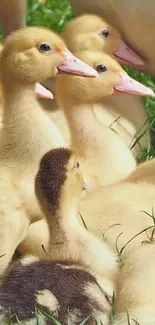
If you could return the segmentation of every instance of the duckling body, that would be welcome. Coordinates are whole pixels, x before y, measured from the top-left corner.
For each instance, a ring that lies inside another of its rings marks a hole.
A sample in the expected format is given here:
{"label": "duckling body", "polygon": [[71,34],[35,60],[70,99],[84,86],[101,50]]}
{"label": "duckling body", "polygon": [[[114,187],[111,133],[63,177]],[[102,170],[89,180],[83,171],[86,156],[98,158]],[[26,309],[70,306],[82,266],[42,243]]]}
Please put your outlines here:
{"label": "duckling body", "polygon": [[[94,51],[103,51],[112,56],[119,61],[128,65],[132,65],[139,69],[144,66],[139,57],[122,41],[120,33],[106,22],[104,18],[93,14],[86,14],[75,18],[68,23],[64,32],[62,35],[68,47],[73,53],[85,50]],[[120,94],[118,95],[109,97],[106,99],[96,107],[94,107],[94,111],[97,118],[103,125],[107,126],[112,125],[114,129],[127,145],[131,148],[136,158],[140,159],[142,154],[142,149],[149,147],[149,126],[147,122],[147,114],[142,99],[136,96],[124,94]],[[134,145],[136,138],[139,138],[139,142]]]}
{"label": "duckling body", "polygon": [[[154,199],[153,195],[154,191],[154,185],[147,183],[147,181],[137,183],[137,182],[130,181],[130,178],[122,183],[109,186],[105,188],[102,187],[92,191],[83,200],[80,204],[79,210],[83,217],[88,229],[101,238],[104,233],[107,241],[115,251],[118,245],[120,251],[125,246],[128,241],[145,229],[154,225],[151,217],[154,206]],[[147,234],[152,234],[152,228],[146,232],[145,231],[136,237],[127,245],[122,253],[126,256],[130,250],[140,244],[143,240],[147,240]],[[117,237],[120,236],[117,244]]]}
{"label": "duckling body", "polygon": [[[37,202],[34,191],[34,180],[39,162],[43,154],[53,147],[66,145],[64,140],[55,124],[49,119],[45,112],[43,112],[36,98],[35,91],[35,86],[38,81],[47,77],[55,75],[58,72],[57,67],[75,72],[80,73],[81,65],[78,71],[80,61],[72,61],[72,57],[70,53],[63,53],[66,49],[65,45],[58,36],[46,29],[32,27],[21,30],[15,32],[6,39],[0,60],[1,72],[1,82],[3,97],[3,127],[0,131],[0,149],[1,153],[0,162],[0,178],[7,181],[9,194],[11,183],[15,184],[19,196],[30,223],[43,217],[43,215]],[[7,251],[2,253],[10,254],[8,249],[12,250],[11,239],[8,243]],[[5,218],[3,218],[4,225],[7,233],[7,223],[5,226]],[[8,195],[6,205],[10,206]],[[2,248],[2,244],[0,244],[0,251]],[[3,185],[0,190],[3,192]],[[3,242],[3,235],[0,238]],[[65,66],[62,64],[66,61]],[[44,41],[48,38],[48,42]],[[21,242],[17,241],[17,245]],[[86,69],[87,67],[84,63]]]}
{"label": "duckling body", "polygon": [[[154,308],[154,268],[155,262],[154,239],[154,196],[155,184],[153,174],[153,166],[155,166],[154,158],[152,161],[141,164],[129,177],[121,183],[103,188],[97,189],[88,194],[80,203],[79,210],[89,231],[99,237],[103,236],[107,243],[111,246],[113,250],[118,252],[122,261],[121,271],[117,288],[116,313],[114,325],[126,325],[130,322],[132,325],[136,322],[143,325],[153,325],[155,317]],[[142,175],[142,169],[144,172]]]}
{"label": "duckling body", "polygon": [[110,23],[119,30],[127,44],[141,56],[145,61],[145,67],[142,68],[149,74],[154,75],[155,73],[155,62],[154,60],[155,56],[154,49],[153,45],[155,40],[153,33],[148,33],[149,30],[154,30],[155,26],[154,18],[155,14],[155,4],[153,0],[151,0],[142,3],[138,0],[126,1],[120,0],[116,3],[114,0],[110,1],[106,0],[98,0],[97,2],[93,0],[84,2],[75,0],[70,0],[70,3],[73,9],[73,12],[77,15],[84,13],[95,13],[101,15],[103,14],[105,18]]}
{"label": "duckling body", "polygon": [[[9,307],[25,325],[27,321],[33,321],[35,305],[42,310],[48,313],[55,312],[53,316],[63,324],[68,324],[69,319],[72,324],[78,324],[87,317],[90,317],[87,323],[91,325],[102,322],[108,325],[110,320],[112,297],[115,289],[118,272],[118,264],[116,254],[111,251],[104,241],[99,240],[88,232],[78,221],[77,207],[83,188],[83,178],[79,168],[79,163],[74,153],[67,149],[55,149],[45,154],[41,161],[35,182],[35,189],[38,200],[47,220],[50,234],[50,240],[49,244],[45,249],[44,261],[31,257],[26,257],[16,264],[9,273],[0,289],[0,306],[1,324],[7,324],[7,319],[6,317]],[[18,290],[19,286],[23,299],[21,299]],[[45,320],[43,319],[43,324],[50,324]],[[14,316],[13,324],[17,321]],[[70,196],[71,200],[67,200]]]}
{"label": "duckling body", "polygon": [[155,320],[154,301],[155,296],[154,283],[155,253],[154,243],[150,244],[149,242],[141,245],[129,254],[127,261],[124,264],[121,269],[120,275],[118,283],[118,296],[116,302],[116,315],[114,323],[116,325],[127,325],[130,320],[130,324],[135,325],[135,319],[137,323],[144,325],[153,325]]}
{"label": "duckling body", "polygon": [[[87,322],[89,325],[93,325],[95,320],[104,322],[104,324],[108,324],[108,315],[111,311],[111,302],[102,289],[94,275],[84,269],[84,267],[69,261],[39,261],[33,257],[29,257],[30,262],[28,263],[24,258],[19,262],[14,265],[0,289],[0,300],[1,304],[0,313],[0,320],[2,325],[8,325],[8,312],[10,306],[13,316],[11,318],[12,324],[16,324],[17,320],[16,315],[23,325],[31,324],[35,324],[36,321],[35,308],[38,308],[38,318],[41,324],[50,325],[51,321],[40,312],[41,311],[53,316],[54,319],[65,325],[70,321],[75,325],[79,325],[84,319],[89,318]],[[106,312],[103,311],[106,305]]]}
{"label": "duckling body", "polygon": [[144,105],[142,99],[134,96],[123,94],[121,95],[116,95],[109,98],[105,98],[101,103],[94,108],[94,110],[96,117],[100,123],[108,127],[111,126],[123,140],[131,150],[134,155],[136,159],[140,160],[142,155],[143,150],[148,148],[150,142],[149,133],[149,128],[147,120],[147,115],[144,109]]}

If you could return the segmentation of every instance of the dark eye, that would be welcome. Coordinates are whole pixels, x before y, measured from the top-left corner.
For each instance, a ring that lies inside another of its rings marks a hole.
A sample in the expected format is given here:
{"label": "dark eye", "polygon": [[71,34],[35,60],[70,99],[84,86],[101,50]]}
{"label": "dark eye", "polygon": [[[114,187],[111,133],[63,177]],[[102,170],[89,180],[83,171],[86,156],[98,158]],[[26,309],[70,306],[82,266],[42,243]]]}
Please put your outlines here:
{"label": "dark eye", "polygon": [[45,43],[44,43],[40,45],[39,48],[41,52],[47,52],[51,50],[51,46],[49,44]]}
{"label": "dark eye", "polygon": [[109,35],[109,31],[108,30],[104,30],[101,32],[102,36],[103,36],[107,38]]}
{"label": "dark eye", "polygon": [[79,161],[76,161],[74,165],[74,167],[79,169],[80,165]]}
{"label": "dark eye", "polygon": [[97,72],[101,73],[107,71],[107,68],[103,65],[98,65],[96,68]]}

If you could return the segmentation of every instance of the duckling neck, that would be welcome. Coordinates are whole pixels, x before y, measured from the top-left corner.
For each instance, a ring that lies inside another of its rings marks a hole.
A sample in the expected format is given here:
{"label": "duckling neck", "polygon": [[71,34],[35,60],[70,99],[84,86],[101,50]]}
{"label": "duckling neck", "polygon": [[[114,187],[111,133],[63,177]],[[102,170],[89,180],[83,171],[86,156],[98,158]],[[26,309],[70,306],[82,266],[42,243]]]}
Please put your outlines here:
{"label": "duckling neck", "polygon": [[74,149],[75,147],[76,152],[82,156],[88,155],[88,151],[91,155],[91,151],[94,155],[95,151],[97,153],[100,148],[106,146],[107,141],[106,140],[106,130],[98,121],[94,113],[94,108],[95,104],[91,103],[89,103],[85,104],[67,105],[67,107],[64,107],[64,112],[66,116],[70,129],[72,137],[72,148]]}
{"label": "duckling neck", "polygon": [[46,213],[46,215],[50,233],[50,241],[51,245],[63,244],[73,235],[74,237],[74,233],[73,230],[75,230],[79,228],[78,213],[77,208],[78,202],[79,200],[70,198],[70,200],[62,203],[56,210],[57,211],[50,211],[50,208]]}
{"label": "duckling neck", "polygon": [[[3,85],[4,101],[3,127],[2,131],[1,141],[0,145],[3,151],[4,156],[8,155],[10,151],[11,157],[16,156],[20,159],[28,161],[32,159],[38,160],[46,151],[51,149],[51,147],[55,147],[60,141],[60,145],[64,145],[64,142],[55,125],[49,118],[46,114],[42,109],[37,100],[35,93],[35,84],[25,85],[8,83]],[[10,150],[8,151],[8,146]],[[3,140],[5,137],[5,141]]]}

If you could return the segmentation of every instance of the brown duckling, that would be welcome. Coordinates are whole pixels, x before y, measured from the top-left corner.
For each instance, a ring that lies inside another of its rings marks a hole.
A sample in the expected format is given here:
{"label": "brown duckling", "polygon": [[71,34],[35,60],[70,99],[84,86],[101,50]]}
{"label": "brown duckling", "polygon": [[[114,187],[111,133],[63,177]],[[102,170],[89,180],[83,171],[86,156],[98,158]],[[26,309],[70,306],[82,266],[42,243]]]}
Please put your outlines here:
{"label": "brown duckling", "polygon": [[[47,220],[50,233],[50,238],[49,245],[45,248],[46,252],[43,260],[32,256],[27,257],[16,263],[12,268],[0,288],[0,320],[2,325],[7,325],[7,316],[9,306],[13,315],[12,320],[12,324],[17,323],[16,316],[24,324],[33,324],[35,317],[34,311],[36,307],[49,314],[52,314],[61,324],[66,325],[69,323],[78,325],[88,316],[87,324],[91,325],[100,324],[108,325],[110,320],[113,292],[115,289],[118,272],[118,268],[117,255],[110,250],[106,243],[99,240],[88,232],[78,221],[78,213],[77,209],[84,186],[84,182],[76,156],[73,152],[67,149],[54,149],[49,152],[42,158],[35,182],[36,195]],[[50,324],[42,315],[41,320],[42,324]]]}

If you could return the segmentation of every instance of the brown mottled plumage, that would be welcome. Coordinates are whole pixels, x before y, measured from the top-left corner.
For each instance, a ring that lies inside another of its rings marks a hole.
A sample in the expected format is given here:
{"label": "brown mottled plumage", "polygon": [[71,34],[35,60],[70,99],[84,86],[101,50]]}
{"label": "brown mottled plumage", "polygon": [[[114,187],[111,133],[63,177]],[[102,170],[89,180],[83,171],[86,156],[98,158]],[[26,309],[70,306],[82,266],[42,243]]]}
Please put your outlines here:
{"label": "brown mottled plumage", "polygon": [[[8,325],[8,319],[7,315],[10,307],[12,324],[17,322],[16,315],[23,325],[28,321],[32,324],[34,324],[36,320],[35,315],[35,307],[42,311],[51,315],[63,325],[68,325],[70,320],[72,325],[79,325],[87,316],[90,319],[85,323],[88,325],[96,325],[95,320],[99,317],[98,315],[111,312],[111,301],[102,289],[95,276],[81,266],[75,264],[71,261],[36,261],[33,256],[31,262],[29,259],[29,263],[25,263],[25,259],[23,259],[14,265],[0,289],[0,319],[1,325]],[[42,319],[43,324],[50,325],[51,322],[47,317],[45,321],[40,315],[39,319]],[[100,321],[96,324],[100,325]],[[92,289],[92,295],[90,293]]]}

